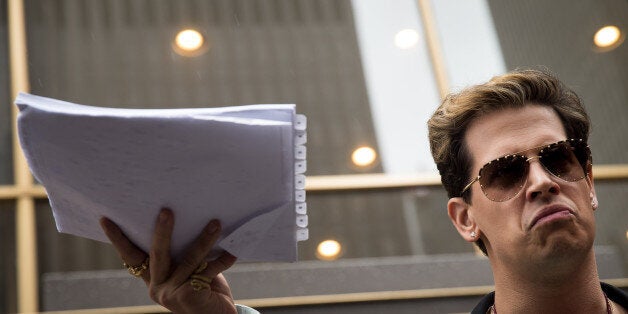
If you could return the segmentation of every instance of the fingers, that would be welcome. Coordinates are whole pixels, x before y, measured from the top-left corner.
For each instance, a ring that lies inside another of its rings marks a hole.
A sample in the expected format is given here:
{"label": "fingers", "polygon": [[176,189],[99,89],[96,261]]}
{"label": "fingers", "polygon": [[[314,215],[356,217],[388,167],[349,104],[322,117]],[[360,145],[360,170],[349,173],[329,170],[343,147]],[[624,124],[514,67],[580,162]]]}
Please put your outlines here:
{"label": "fingers", "polygon": [[174,222],[174,216],[171,209],[163,208],[158,216],[153,236],[150,254],[151,263],[150,272],[152,283],[158,285],[167,280],[169,276],[171,264],[170,248],[171,244],[171,237],[173,232]]}
{"label": "fingers", "polygon": [[[171,239],[174,226],[174,216],[171,210],[163,208],[157,219],[153,236],[150,254],[150,266],[148,270],[142,272],[141,276],[146,283],[152,287],[157,287],[165,285],[172,287],[179,287],[187,282],[191,276],[203,262],[220,236],[221,227],[218,220],[213,220],[209,222],[187,252],[184,258],[172,273],[172,262],[170,254]],[[147,254],[140,249],[127,238],[119,227],[112,221],[104,217],[100,221],[103,230],[118,252],[123,261],[129,265],[134,266],[140,265],[146,260]],[[221,294],[231,297],[229,286],[220,274],[232,266],[236,261],[236,257],[224,251],[218,259],[207,263],[207,267],[199,274],[210,279],[212,290]]]}
{"label": "fingers", "polygon": [[[103,230],[124,262],[129,265],[133,266],[137,266],[141,264],[146,260],[147,254],[129,240],[118,226],[112,221],[105,217],[102,217],[99,222]],[[144,281],[148,283],[150,279],[148,271],[143,271],[141,276]]]}
{"label": "fingers", "polygon": [[212,283],[212,290],[219,293],[229,296],[229,298],[233,298],[228,284],[225,278],[221,273],[233,266],[237,259],[236,257],[225,251],[219,258],[213,261],[208,263],[207,269],[202,273],[209,278],[213,278]]}
{"label": "fingers", "polygon": [[223,275],[219,274],[213,279],[211,284],[212,290],[213,291],[217,293],[222,294],[226,296],[230,299],[233,299],[230,288],[227,281]]}
{"label": "fingers", "polygon": [[[176,285],[180,285],[188,280],[189,276],[194,272],[205,259],[216,241],[219,237],[221,228],[218,220],[213,220],[208,223],[199,236],[193,243],[181,262],[172,275],[170,280]],[[208,270],[210,265],[216,261],[208,263]],[[215,277],[217,273],[210,277],[211,278]]]}
{"label": "fingers", "polygon": [[227,252],[223,252],[219,258],[211,262],[209,262],[205,272],[211,278],[215,277],[228,269],[236,263],[237,257],[234,256]]}

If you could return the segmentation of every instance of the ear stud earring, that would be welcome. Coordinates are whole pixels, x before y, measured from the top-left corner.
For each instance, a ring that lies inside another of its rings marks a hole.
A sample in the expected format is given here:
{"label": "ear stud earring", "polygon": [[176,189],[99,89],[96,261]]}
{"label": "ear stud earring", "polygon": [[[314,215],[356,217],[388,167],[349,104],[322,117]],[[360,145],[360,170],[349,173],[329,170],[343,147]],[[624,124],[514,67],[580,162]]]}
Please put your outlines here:
{"label": "ear stud earring", "polygon": [[473,230],[470,234],[470,235],[472,238],[476,238],[477,236],[476,232],[474,231]]}

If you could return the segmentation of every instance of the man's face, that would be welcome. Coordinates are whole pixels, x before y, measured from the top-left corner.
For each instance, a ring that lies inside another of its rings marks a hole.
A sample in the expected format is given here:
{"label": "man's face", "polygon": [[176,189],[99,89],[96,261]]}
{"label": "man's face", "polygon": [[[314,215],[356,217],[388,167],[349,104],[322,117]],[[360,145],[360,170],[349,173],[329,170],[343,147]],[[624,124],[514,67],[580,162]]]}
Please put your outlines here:
{"label": "man's face", "polygon": [[[586,178],[573,182],[567,182],[547,172],[537,159],[531,159],[526,181],[521,191],[514,198],[501,202],[491,201],[484,195],[478,182],[471,186],[471,205],[467,205],[469,218],[476,224],[494,266],[525,267],[526,262],[538,265],[554,261],[558,262],[566,256],[573,257],[575,252],[589,252],[592,246],[595,232],[595,219],[593,213],[592,201],[597,202],[590,172]],[[563,126],[558,116],[551,108],[534,105],[528,105],[523,108],[507,109],[486,115],[471,123],[465,138],[472,160],[471,174],[474,178],[484,164],[499,157],[567,139]],[[524,153],[529,157],[536,156],[537,150]]]}

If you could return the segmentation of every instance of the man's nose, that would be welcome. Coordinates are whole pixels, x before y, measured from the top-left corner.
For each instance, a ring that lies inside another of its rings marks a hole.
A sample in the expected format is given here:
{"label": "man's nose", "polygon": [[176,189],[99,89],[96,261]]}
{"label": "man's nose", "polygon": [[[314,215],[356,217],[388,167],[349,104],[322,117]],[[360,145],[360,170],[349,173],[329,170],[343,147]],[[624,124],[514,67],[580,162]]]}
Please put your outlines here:
{"label": "man's nose", "polygon": [[529,165],[529,169],[527,181],[528,183],[526,189],[526,197],[530,202],[540,197],[558,194],[560,191],[560,187],[554,179],[554,177],[541,163],[538,159],[538,157],[532,157],[528,159]]}

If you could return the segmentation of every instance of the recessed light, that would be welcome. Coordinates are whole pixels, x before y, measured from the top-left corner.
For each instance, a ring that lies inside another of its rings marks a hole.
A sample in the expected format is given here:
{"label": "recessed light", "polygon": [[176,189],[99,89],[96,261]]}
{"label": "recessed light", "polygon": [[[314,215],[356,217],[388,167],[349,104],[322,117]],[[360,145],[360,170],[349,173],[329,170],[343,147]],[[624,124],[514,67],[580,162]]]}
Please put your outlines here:
{"label": "recessed light", "polygon": [[327,240],[320,242],[317,248],[317,257],[322,260],[334,260],[339,257],[342,250],[342,246],[338,241],[334,240]]}
{"label": "recessed light", "polygon": [[609,25],[611,26],[605,26],[601,28],[595,33],[594,38],[594,43],[597,47],[605,50],[609,50],[614,48],[620,45],[623,41],[624,34],[622,34],[621,30],[616,26]]}
{"label": "recessed light", "polygon": [[173,46],[176,52],[182,55],[187,56],[195,56],[200,54],[204,52],[206,47],[205,43],[205,39],[203,35],[198,31],[193,29],[184,29],[177,33],[174,41]]}
{"label": "recessed light", "polygon": [[377,152],[372,148],[367,146],[363,146],[354,150],[351,157],[354,164],[361,167],[365,167],[371,165],[375,161],[377,157]]}

